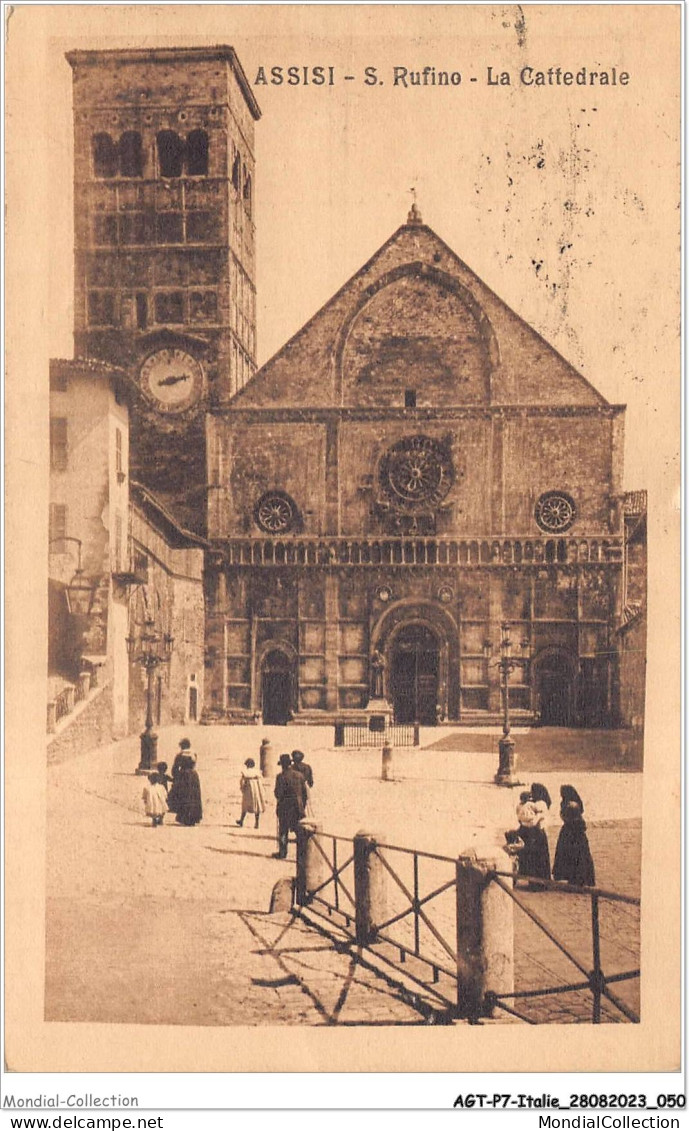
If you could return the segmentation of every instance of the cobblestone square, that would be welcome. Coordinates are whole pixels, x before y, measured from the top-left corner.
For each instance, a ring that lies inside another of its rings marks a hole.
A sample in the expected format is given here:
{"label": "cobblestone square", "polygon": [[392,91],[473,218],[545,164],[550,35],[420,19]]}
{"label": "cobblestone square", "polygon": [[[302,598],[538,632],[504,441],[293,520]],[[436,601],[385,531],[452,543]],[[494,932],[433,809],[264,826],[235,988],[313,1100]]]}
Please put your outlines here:
{"label": "cobblestone square", "polygon": [[[360,828],[377,834],[388,843],[454,857],[469,849],[500,844],[505,830],[514,826],[515,791],[493,785],[493,753],[428,749],[440,736],[437,730],[422,732],[422,747],[394,751],[394,781],[380,781],[380,750],[333,750],[331,729],[197,727],[189,730],[167,728],[160,731],[159,756],[171,763],[179,738],[188,733],[197,752],[205,815],[197,828],[179,827],[170,814],[162,828],[151,828],[141,805],[143,778],[135,776],[139,742],[132,738],[49,767],[48,810],[48,907],[46,947],[46,1019],[51,1020],[217,1025],[420,1025],[430,1020],[426,1001],[400,989],[398,977],[378,974],[333,926],[331,937],[284,912],[268,913],[275,882],[294,873],[294,847],[286,862],[275,860],[275,815],[272,795],[258,830],[237,827],[240,766],[268,734],[275,755],[301,747],[314,769],[313,808],[326,833],[351,838]],[[546,784],[555,800],[562,780],[572,781],[583,796],[599,886],[631,895],[640,894],[641,775],[633,773],[562,772],[545,768],[528,772]],[[582,980],[578,970],[516,909],[515,954],[517,989]],[[528,892],[521,897],[561,933],[574,956],[591,967],[587,898]],[[601,912],[602,964],[606,974],[638,966],[638,915],[635,908]],[[536,1021],[590,1020],[590,993],[535,999],[519,1010]],[[638,980],[615,987],[630,1007],[638,1008]],[[553,853],[560,821],[554,811],[549,832]],[[604,1007],[603,1021],[623,1020],[614,1007]]]}

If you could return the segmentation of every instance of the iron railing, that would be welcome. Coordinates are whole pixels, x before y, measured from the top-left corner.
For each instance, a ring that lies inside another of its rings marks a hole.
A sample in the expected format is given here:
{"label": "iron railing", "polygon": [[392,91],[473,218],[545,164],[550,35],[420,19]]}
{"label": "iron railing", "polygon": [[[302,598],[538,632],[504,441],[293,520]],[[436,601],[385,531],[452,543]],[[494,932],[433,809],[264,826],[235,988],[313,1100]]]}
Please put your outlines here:
{"label": "iron railing", "polygon": [[396,747],[418,746],[420,741],[419,729],[418,724],[389,724],[382,730],[371,729],[370,724],[363,722],[347,722],[336,724],[335,735],[335,745],[347,748],[364,748],[375,747],[380,748],[384,744]]}
{"label": "iron railing", "polygon": [[[624,951],[639,959],[639,926],[638,917],[640,902],[638,898],[598,888],[577,886],[560,882],[523,878],[528,887],[538,892],[549,894],[551,900],[564,895],[570,903],[577,899],[590,902],[586,920],[590,925],[590,963],[575,952],[573,943],[562,937],[576,920],[569,914],[560,913],[558,930],[530,905],[531,896],[515,891],[512,873],[495,871],[493,881],[509,896],[519,910],[553,945],[556,949],[583,977],[573,982],[562,981],[562,973],[545,966],[546,970],[559,979],[557,984],[546,987],[523,988],[509,994],[490,994],[492,1005],[532,1024],[538,1023],[538,1018],[519,1012],[506,1002],[521,1002],[553,995],[592,994],[592,1023],[600,1024],[605,1010],[607,1020],[620,1020],[615,1011],[630,1022],[638,1023],[640,1019],[637,1011],[610,989],[610,985],[641,979],[640,967],[608,974],[602,969],[602,944],[608,942],[610,951]],[[610,923],[608,932],[601,931],[602,908],[634,909],[622,925]],[[615,935],[621,933],[626,937],[615,942]],[[604,1009],[607,1003],[615,1010]],[[543,910],[548,911],[547,902]]]}
{"label": "iron railing", "polygon": [[[607,954],[630,952],[638,960],[638,915],[640,899],[599,888],[579,888],[562,882],[516,877],[525,888],[515,888],[515,876],[509,871],[489,871],[486,880],[499,886],[541,940],[534,944],[515,917],[515,990],[510,993],[486,993],[484,1003],[486,1015],[497,1008],[528,1024],[557,1021],[639,1021],[638,1011],[609,987],[640,978],[640,967],[604,974],[602,953],[607,937],[601,923],[601,907],[622,909],[629,922],[613,924],[609,934],[620,936],[617,944]],[[378,957],[424,989],[451,1017],[460,1016],[460,959],[458,955],[457,887],[458,861],[450,857],[400,846],[377,843],[372,848],[387,878],[386,917],[375,925],[375,937],[365,944]],[[318,832],[312,836],[315,849],[325,863],[325,877],[308,895],[305,903],[356,939],[358,893],[355,871],[355,840]],[[581,976],[575,981],[567,981],[541,952],[551,945]],[[569,1010],[554,1018],[552,1002],[554,995],[568,995]],[[534,1004],[531,1014],[515,1009],[515,1002]],[[580,915],[582,899],[590,902],[589,915]]]}
{"label": "iron railing", "polygon": [[73,707],[75,699],[75,688],[71,685],[64,688],[55,698],[55,720],[56,722],[63,718],[70,713]]}

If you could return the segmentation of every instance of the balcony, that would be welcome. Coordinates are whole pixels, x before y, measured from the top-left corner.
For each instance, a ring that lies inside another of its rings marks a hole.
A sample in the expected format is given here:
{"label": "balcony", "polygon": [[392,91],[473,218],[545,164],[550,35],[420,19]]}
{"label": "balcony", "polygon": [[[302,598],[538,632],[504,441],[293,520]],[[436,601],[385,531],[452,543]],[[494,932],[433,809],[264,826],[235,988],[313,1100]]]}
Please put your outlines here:
{"label": "balcony", "polygon": [[617,537],[571,538],[505,538],[486,540],[443,537],[363,538],[325,537],[297,537],[280,538],[260,537],[233,538],[213,543],[217,566],[273,567],[296,566],[330,567],[351,566],[368,567],[387,566],[459,566],[467,568],[503,567],[560,564],[621,563],[623,559],[623,538]]}

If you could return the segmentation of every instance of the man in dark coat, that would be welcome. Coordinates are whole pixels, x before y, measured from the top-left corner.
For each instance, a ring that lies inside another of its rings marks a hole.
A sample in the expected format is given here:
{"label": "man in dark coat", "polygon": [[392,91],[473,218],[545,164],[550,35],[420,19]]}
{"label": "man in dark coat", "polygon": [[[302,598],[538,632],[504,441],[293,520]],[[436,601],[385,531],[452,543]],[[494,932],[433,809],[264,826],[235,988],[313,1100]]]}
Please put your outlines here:
{"label": "man in dark coat", "polygon": [[290,830],[296,832],[298,823],[304,815],[307,799],[307,789],[304,775],[292,766],[290,754],[282,754],[279,759],[281,771],[276,778],[274,794],[277,802],[278,836],[278,852],[273,855],[284,859],[287,855],[288,838]]}
{"label": "man in dark coat", "polygon": [[295,749],[292,753],[292,760],[293,768],[302,774],[309,789],[313,788],[313,774],[311,766],[304,761],[304,753]]}

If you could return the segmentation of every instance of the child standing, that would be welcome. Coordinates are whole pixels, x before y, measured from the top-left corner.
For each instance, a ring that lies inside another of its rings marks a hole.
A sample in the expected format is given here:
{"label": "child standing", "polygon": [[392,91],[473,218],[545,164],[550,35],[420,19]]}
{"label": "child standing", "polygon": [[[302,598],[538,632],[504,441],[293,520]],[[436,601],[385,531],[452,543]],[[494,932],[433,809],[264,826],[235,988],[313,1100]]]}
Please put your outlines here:
{"label": "child standing", "polygon": [[255,817],[255,828],[259,829],[260,815],[266,808],[262,779],[260,773],[255,766],[255,761],[249,757],[245,762],[240,778],[240,788],[242,801],[241,816],[235,823],[242,828],[246,813],[253,813]]}
{"label": "child standing", "polygon": [[163,786],[167,795],[169,789],[169,785],[174,780],[171,776],[167,774],[168,765],[165,761],[157,763],[155,777],[157,782]]}
{"label": "child standing", "polygon": [[147,782],[144,786],[142,797],[144,804],[146,815],[151,818],[152,828],[162,825],[167,808],[167,795],[165,787],[160,780],[158,772],[149,775]]}

